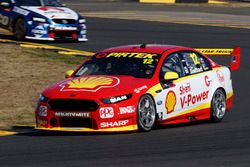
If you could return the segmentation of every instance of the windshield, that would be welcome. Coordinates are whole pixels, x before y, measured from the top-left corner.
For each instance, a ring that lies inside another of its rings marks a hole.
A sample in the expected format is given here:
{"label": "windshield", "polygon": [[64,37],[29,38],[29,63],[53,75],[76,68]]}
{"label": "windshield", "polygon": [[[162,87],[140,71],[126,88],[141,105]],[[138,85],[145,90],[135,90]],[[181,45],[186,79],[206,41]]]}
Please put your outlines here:
{"label": "windshield", "polygon": [[127,53],[122,52],[120,53],[100,53],[96,55],[90,60],[85,63],[84,64],[75,74],[75,76],[90,75],[125,75],[132,76],[138,78],[150,78],[152,77],[158,62],[160,56],[156,54],[140,53]]}
{"label": "windshield", "polygon": [[47,6],[58,7],[62,7],[62,5],[59,0],[15,0],[17,6]]}

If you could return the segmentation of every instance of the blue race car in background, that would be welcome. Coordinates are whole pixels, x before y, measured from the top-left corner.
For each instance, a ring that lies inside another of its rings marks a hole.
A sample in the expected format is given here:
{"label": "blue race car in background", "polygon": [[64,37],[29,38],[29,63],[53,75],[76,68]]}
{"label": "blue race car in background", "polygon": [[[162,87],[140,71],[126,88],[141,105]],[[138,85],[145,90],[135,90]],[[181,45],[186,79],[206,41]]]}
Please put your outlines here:
{"label": "blue race car in background", "polygon": [[28,39],[41,40],[45,40],[52,41],[61,39],[65,40],[67,39],[79,41],[87,41],[86,34],[87,32],[85,23],[86,21],[84,18],[74,11],[66,7],[59,2],[59,0],[0,0],[0,27],[8,30],[14,33],[15,37],[19,40]]}

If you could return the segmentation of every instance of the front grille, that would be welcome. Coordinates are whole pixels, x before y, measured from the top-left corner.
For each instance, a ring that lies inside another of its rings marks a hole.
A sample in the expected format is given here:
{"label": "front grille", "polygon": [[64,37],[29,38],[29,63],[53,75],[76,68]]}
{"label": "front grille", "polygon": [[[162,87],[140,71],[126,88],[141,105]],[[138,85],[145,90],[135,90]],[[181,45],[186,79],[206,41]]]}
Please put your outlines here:
{"label": "front grille", "polygon": [[67,31],[61,32],[63,31],[59,32],[61,31],[56,31],[54,32],[55,36],[54,38],[57,39],[72,39],[74,34],[76,34],[76,32],[72,31]]}
{"label": "front grille", "polygon": [[77,20],[71,19],[53,19],[53,23],[54,22],[58,24],[76,24],[77,22]]}
{"label": "front grille", "polygon": [[54,99],[49,101],[49,104],[52,110],[57,111],[95,111],[97,110],[99,106],[98,103],[92,100],[84,100],[66,99]]}
{"label": "front grille", "polygon": [[97,127],[97,126],[94,120],[90,118],[67,118],[61,117],[60,120],[60,126],[63,127],[82,127],[96,129]]}

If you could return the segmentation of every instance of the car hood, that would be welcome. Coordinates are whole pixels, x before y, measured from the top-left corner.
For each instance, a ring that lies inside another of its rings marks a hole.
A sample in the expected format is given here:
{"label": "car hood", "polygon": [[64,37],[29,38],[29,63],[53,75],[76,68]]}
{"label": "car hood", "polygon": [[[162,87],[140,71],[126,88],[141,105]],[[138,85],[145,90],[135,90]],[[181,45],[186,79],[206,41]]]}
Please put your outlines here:
{"label": "car hood", "polygon": [[131,76],[115,76],[95,75],[79,77],[74,78],[70,78],[57,83],[47,88],[42,94],[50,98],[85,98],[92,99],[118,96],[132,93],[139,94],[146,92],[150,86],[154,84],[148,79],[143,79],[135,78]]}
{"label": "car hood", "polygon": [[74,11],[68,8],[64,7],[34,7],[26,6],[22,6],[22,8],[26,9],[32,12],[34,12],[50,19],[72,19],[77,20],[78,18],[78,14]]}

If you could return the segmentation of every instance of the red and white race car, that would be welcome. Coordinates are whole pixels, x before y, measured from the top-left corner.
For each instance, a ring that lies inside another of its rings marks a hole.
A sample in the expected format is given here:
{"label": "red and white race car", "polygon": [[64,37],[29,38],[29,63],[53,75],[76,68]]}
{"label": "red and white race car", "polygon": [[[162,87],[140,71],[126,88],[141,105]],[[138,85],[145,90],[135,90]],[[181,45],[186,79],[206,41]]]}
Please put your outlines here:
{"label": "red and white race car", "polygon": [[[232,106],[233,93],[231,75],[231,71],[239,69],[240,63],[240,48],[230,49],[196,49],[179,46],[165,45],[149,45],[143,44],[118,47],[107,49],[97,53],[91,58],[85,62],[74,71],[68,71],[67,75],[67,79],[57,83],[45,89],[40,96],[36,110],[36,128],[43,130],[103,132],[126,131],[140,130],[143,131],[150,131],[156,124],[174,124],[209,119],[215,122],[221,121],[224,117],[226,113]],[[232,55],[231,67],[225,67],[217,64],[205,55]]]}

